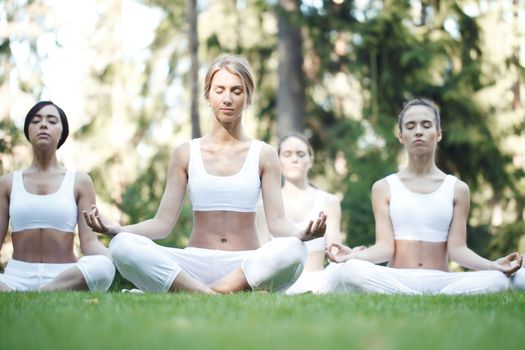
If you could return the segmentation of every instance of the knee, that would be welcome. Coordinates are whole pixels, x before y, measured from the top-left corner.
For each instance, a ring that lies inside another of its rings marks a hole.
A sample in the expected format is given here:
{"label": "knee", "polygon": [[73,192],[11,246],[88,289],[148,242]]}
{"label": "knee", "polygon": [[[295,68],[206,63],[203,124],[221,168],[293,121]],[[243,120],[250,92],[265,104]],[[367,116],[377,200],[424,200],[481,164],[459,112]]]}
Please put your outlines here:
{"label": "knee", "polygon": [[110,242],[109,247],[110,252],[113,260],[117,266],[122,265],[129,265],[133,263],[131,258],[134,254],[133,253],[137,248],[136,240],[143,238],[142,237],[131,233],[125,232],[121,232],[114,237]]}
{"label": "knee", "polygon": [[355,259],[351,259],[342,264],[339,269],[339,277],[341,282],[347,285],[355,287],[363,286],[366,281],[366,271],[369,267],[370,263],[360,260]]}
{"label": "knee", "polygon": [[497,271],[487,271],[488,274],[487,279],[488,284],[488,288],[490,292],[497,292],[507,290],[509,287],[509,279],[504,273]]}
{"label": "knee", "polygon": [[521,268],[513,275],[511,279],[512,287],[514,289],[518,289],[525,290],[525,268]]}
{"label": "knee", "polygon": [[305,244],[300,239],[293,237],[284,237],[279,239],[279,244],[275,248],[279,250],[279,255],[281,258],[280,264],[288,266],[289,265],[299,264],[304,265],[306,261],[307,257],[307,250]]}
{"label": "knee", "polygon": [[111,259],[103,255],[94,255],[90,256],[84,256],[77,263],[79,268],[84,276],[86,283],[91,291],[106,291],[110,286],[114,278],[115,272],[115,267]]}

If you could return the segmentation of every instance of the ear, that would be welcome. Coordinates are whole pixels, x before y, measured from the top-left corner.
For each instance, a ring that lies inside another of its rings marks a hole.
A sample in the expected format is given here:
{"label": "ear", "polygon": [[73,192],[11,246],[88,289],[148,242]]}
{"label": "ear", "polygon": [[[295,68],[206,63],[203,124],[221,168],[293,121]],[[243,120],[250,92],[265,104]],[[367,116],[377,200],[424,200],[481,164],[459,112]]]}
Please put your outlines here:
{"label": "ear", "polygon": [[442,129],[438,129],[437,132],[437,142],[441,141],[442,137]]}
{"label": "ear", "polygon": [[309,157],[308,165],[308,169],[309,171],[312,167],[314,162],[314,157],[313,155]]}
{"label": "ear", "polygon": [[402,132],[400,131],[398,131],[398,133],[397,138],[400,144],[403,144],[402,136]]}

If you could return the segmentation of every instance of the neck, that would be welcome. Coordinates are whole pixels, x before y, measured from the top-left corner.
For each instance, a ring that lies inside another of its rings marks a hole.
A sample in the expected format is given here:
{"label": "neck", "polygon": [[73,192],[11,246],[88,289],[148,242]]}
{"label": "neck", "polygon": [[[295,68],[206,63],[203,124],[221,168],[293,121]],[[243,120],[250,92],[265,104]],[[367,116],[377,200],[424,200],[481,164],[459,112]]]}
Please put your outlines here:
{"label": "neck", "polygon": [[294,192],[298,192],[307,190],[311,187],[308,182],[308,180],[305,176],[304,178],[293,180],[289,179],[285,179],[285,184],[284,182],[283,190]]}
{"label": "neck", "polygon": [[406,171],[411,173],[417,176],[423,176],[428,175],[438,170],[438,169],[435,163],[435,157],[433,152],[432,154],[416,155],[409,155],[409,160],[408,165]]}
{"label": "neck", "polygon": [[232,142],[237,141],[245,141],[249,139],[245,133],[242,126],[241,122],[230,123],[228,124],[224,123],[222,124],[217,121],[216,120],[213,124],[211,135],[209,136],[224,143]]}
{"label": "neck", "polygon": [[55,168],[60,166],[58,161],[56,157],[56,150],[42,149],[37,149],[33,148],[33,158],[32,162],[31,167],[38,171],[43,172],[50,170],[51,168]]}

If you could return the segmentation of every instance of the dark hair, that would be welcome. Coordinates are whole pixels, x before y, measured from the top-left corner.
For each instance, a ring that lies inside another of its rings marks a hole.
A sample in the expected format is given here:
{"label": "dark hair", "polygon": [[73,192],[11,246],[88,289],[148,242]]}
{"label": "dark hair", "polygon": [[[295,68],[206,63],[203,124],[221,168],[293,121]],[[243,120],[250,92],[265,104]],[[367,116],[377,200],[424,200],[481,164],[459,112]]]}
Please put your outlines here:
{"label": "dark hair", "polygon": [[414,106],[423,106],[429,108],[433,112],[435,119],[436,126],[437,130],[441,130],[441,122],[440,118],[439,107],[430,99],[422,97],[417,97],[419,98],[414,98],[405,102],[401,111],[398,117],[398,124],[400,132],[402,131],[402,124],[404,115],[408,109]]}
{"label": "dark hair", "polygon": [[312,158],[314,155],[313,148],[307,137],[302,134],[298,132],[290,132],[281,137],[278,146],[278,153],[279,155],[281,151],[281,147],[283,143],[283,142],[290,138],[296,138],[300,140],[307,145],[308,153]]}
{"label": "dark hair", "polygon": [[53,105],[58,111],[61,120],[62,128],[63,126],[62,134],[57,146],[57,149],[60,148],[67,138],[69,133],[69,129],[67,117],[64,111],[57,105],[50,101],[40,101],[33,106],[29,111],[26,116],[24,124],[24,134],[29,142],[29,136],[28,131],[29,125],[34,116],[44,107],[48,105]]}

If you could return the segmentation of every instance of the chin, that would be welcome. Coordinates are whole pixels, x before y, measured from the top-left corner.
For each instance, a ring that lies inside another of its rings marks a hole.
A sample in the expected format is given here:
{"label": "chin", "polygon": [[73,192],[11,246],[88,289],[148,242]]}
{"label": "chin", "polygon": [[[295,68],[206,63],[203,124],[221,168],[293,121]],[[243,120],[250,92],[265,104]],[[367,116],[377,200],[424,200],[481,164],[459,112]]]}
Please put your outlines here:
{"label": "chin", "polygon": [[283,172],[283,176],[288,180],[290,181],[294,181],[304,179],[305,175],[304,173],[300,173],[293,171],[289,171],[291,172]]}

